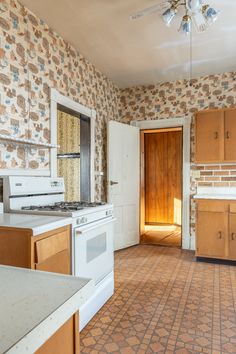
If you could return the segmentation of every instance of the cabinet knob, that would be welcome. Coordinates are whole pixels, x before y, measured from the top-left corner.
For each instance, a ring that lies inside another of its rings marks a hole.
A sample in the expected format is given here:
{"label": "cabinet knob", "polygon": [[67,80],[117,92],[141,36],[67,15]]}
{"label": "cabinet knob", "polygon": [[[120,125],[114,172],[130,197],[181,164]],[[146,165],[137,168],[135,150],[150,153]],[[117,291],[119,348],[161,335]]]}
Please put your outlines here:
{"label": "cabinet knob", "polygon": [[222,232],[220,230],[218,233],[219,239],[222,239]]}
{"label": "cabinet knob", "polygon": [[226,139],[229,139],[230,137],[229,131],[227,131],[226,134]]}
{"label": "cabinet knob", "polygon": [[235,233],[232,233],[231,236],[232,241],[236,240],[235,239]]}
{"label": "cabinet knob", "polygon": [[218,139],[219,135],[218,132],[215,132],[214,134],[214,138],[217,139]]}

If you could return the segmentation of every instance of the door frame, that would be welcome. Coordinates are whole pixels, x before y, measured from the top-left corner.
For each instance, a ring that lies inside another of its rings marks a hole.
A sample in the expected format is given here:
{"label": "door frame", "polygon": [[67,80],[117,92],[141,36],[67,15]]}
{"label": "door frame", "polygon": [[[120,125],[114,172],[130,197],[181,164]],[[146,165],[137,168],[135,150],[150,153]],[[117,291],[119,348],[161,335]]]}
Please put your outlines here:
{"label": "door frame", "polygon": [[182,117],[180,118],[176,118],[155,120],[131,121],[131,125],[138,127],[141,130],[168,128],[178,127],[182,127],[183,133],[183,163],[182,192],[182,248],[187,249],[195,250],[195,238],[190,236],[190,139],[191,121],[191,117]]}
{"label": "door frame", "polygon": [[[51,143],[57,145],[57,117],[58,105],[61,105],[76,112],[85,116],[90,119],[90,148],[91,152],[90,157],[90,191],[91,201],[94,201],[95,193],[95,174],[94,169],[95,147],[95,131],[96,111],[80,104],[74,101],[68,97],[63,95],[55,89],[51,89],[50,110],[50,133]],[[57,177],[57,149],[55,148],[50,150],[50,177]]]}

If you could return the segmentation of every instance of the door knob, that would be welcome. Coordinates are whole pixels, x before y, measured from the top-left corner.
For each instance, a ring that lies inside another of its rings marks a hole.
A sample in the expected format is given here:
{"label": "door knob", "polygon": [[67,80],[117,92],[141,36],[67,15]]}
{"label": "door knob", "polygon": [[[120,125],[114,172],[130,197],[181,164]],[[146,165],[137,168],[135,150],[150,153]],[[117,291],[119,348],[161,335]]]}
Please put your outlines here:
{"label": "door knob", "polygon": [[115,181],[110,181],[110,185],[112,186],[113,185],[117,185],[119,183]]}

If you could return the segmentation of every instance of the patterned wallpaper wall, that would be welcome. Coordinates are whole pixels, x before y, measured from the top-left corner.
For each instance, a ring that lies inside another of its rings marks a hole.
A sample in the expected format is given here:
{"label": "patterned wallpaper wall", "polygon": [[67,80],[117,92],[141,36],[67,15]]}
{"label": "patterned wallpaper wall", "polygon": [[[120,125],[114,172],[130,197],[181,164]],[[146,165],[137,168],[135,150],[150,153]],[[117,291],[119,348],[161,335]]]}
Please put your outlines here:
{"label": "patterned wallpaper wall", "polygon": [[[55,88],[63,94],[88,107],[96,110],[97,114],[96,131],[96,147],[95,170],[105,171],[106,139],[106,123],[108,119],[118,120],[119,94],[118,88],[72,47],[42,21],[15,0],[0,0],[0,133],[8,134],[17,137],[26,137],[45,142],[49,142],[49,100],[50,88]],[[47,150],[41,149],[33,149],[7,144],[0,144],[0,168],[42,170],[49,170],[49,155]],[[105,177],[95,177],[96,195],[97,200],[105,197]]]}
{"label": "patterned wallpaper wall", "polygon": [[[122,90],[121,95],[121,102],[122,106],[121,113],[121,121],[127,123],[133,120],[152,120],[174,118],[189,116],[193,118],[195,112],[199,110],[232,107],[236,106],[236,72],[231,72],[218,75],[214,75],[193,79],[190,86],[186,80],[174,82],[161,83],[156,85],[135,87]],[[199,166],[194,165],[194,119],[192,119],[191,136],[191,171],[196,170],[200,170],[200,178],[196,179],[191,176],[191,195],[195,194],[198,185],[205,186],[236,186],[236,164],[226,166],[222,165],[206,166],[203,165]],[[191,221],[192,233],[194,233],[195,225],[195,205],[192,199],[191,206]]]}

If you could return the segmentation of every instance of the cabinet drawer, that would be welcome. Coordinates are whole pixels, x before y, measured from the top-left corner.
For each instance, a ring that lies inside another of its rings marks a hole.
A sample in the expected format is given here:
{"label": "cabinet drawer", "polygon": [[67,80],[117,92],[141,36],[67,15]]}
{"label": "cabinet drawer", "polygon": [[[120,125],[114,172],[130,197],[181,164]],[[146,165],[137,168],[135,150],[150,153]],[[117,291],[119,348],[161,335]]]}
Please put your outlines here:
{"label": "cabinet drawer", "polygon": [[35,261],[38,263],[44,262],[45,260],[62,251],[68,249],[70,249],[70,234],[66,231],[59,233],[43,239],[36,242],[35,249],[36,247],[36,257]]}
{"label": "cabinet drawer", "polygon": [[35,269],[38,270],[51,272],[55,273],[66,274],[71,274],[70,259],[70,251],[67,249],[58,253],[57,253],[43,261],[35,264]]}
{"label": "cabinet drawer", "polygon": [[228,203],[224,201],[212,200],[201,200],[197,201],[197,207],[198,211],[215,212],[227,212],[228,210]]}

